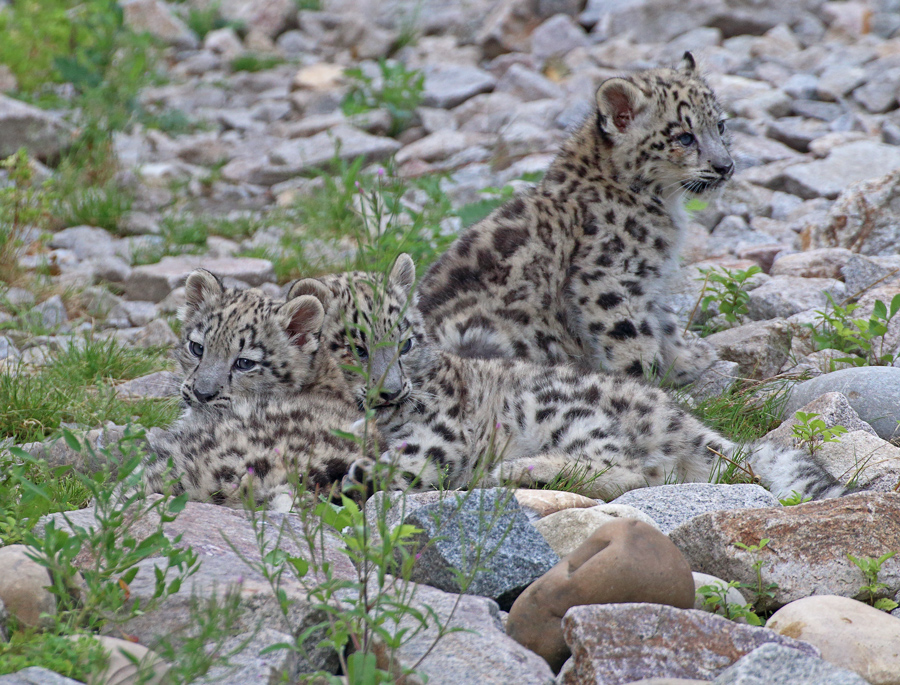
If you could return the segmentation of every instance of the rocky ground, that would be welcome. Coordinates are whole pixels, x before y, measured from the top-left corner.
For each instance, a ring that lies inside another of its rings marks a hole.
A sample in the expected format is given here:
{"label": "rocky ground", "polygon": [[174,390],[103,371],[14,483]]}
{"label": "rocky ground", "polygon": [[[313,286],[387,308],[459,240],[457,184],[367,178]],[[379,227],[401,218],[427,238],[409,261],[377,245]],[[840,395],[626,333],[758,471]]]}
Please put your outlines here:
{"label": "rocky ground", "polygon": [[[785,397],[758,436],[795,445],[795,411],[815,412],[824,424],[808,441],[834,476],[863,491],[843,499],[785,507],[758,485],[686,484],[636,490],[607,505],[564,493],[517,492],[513,501],[489,490],[463,505],[435,494],[415,496],[390,521],[417,524],[425,547],[411,578],[420,590],[414,601],[472,632],[451,633],[426,655],[432,627],[397,650],[399,663],[427,674],[430,683],[629,683],[639,681],[741,683],[900,683],[900,621],[860,600],[900,600],[900,558],[884,559],[875,588],[849,556],[877,558],[900,550],[900,449],[895,446],[900,409],[900,324],[890,303],[900,291],[900,8],[893,0],[794,3],[705,0],[542,0],[375,2],[361,0],[221,2],[217,23],[197,27],[202,1],[123,1],[125,23],[159,38],[165,82],[142,88],[139,103],[156,116],[182,117],[189,125],[111,131],[114,195],[130,199],[103,227],[66,219],[25,226],[0,306],[0,360],[6,385],[24,387],[52,371],[66,348],[94,349],[98,341],[155,353],[177,342],[175,315],[187,273],[201,265],[240,284],[278,294],[287,279],[351,265],[368,267],[374,250],[397,249],[406,230],[422,266],[469,220],[543,171],[605,77],[676,60],[690,49],[729,113],[737,173],[723,193],[695,211],[672,304],[684,324],[705,336],[722,358],[684,397],[702,410],[730,390]],[[272,601],[263,579],[237,555],[258,558],[243,514],[192,502],[164,534],[196,550],[204,561],[193,583],[201,595],[235,584],[250,645],[232,660],[239,670],[210,672],[207,682],[264,682],[274,671],[298,674],[336,667],[332,653],[309,662],[259,650],[292,637],[272,621]],[[66,149],[80,133],[78,118],[0,95],[0,157],[26,146],[37,179],[60,177]],[[167,424],[175,410],[151,411],[176,393],[178,380],[161,356],[148,370],[117,374],[111,397],[123,411],[60,412],[55,424],[89,429],[135,417],[147,427]],[[465,565],[465,542],[428,527],[434,511],[477,530],[480,511],[496,511],[515,533],[489,542],[497,551],[456,604],[461,586],[448,569]],[[146,645],[188,620],[191,591],[186,585],[157,612],[133,620],[124,631]],[[90,465],[62,443],[35,444],[53,433],[50,418],[34,416],[28,429],[9,429],[2,437],[55,464]],[[768,618],[765,628],[713,615],[694,588],[737,580],[729,600]],[[46,578],[43,569],[28,571],[21,549],[7,545],[0,553],[0,578]],[[17,586],[0,594],[16,618],[52,609],[52,597],[10,601],[28,595]],[[288,588],[297,605],[296,632],[313,619],[303,583]],[[338,575],[357,577],[335,538],[324,538]],[[0,678],[0,683],[63,682],[31,669]],[[153,595],[153,583],[139,575],[129,590],[134,597]],[[1,88],[15,95],[16,75],[0,66]],[[834,443],[817,440],[834,425],[847,429]],[[401,209],[381,216],[377,205],[398,197]],[[730,269],[717,291],[708,269]],[[93,516],[87,509],[74,515],[85,526]],[[105,435],[97,429],[87,437],[102,446]],[[235,550],[221,538],[245,541]]]}

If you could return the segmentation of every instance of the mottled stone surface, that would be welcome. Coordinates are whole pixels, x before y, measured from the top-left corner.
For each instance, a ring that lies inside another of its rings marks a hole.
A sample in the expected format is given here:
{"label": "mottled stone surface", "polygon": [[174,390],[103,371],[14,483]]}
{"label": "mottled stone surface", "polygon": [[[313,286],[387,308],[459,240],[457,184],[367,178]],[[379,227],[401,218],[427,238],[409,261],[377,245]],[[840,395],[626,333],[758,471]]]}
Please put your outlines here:
{"label": "mottled stone surface", "polygon": [[760,647],[741,659],[721,674],[713,681],[714,685],[771,685],[775,683],[789,683],[793,685],[819,685],[825,683],[829,685],[866,685],[866,681],[851,671],[836,667],[824,660],[815,658],[792,648],[776,644],[768,644]]}

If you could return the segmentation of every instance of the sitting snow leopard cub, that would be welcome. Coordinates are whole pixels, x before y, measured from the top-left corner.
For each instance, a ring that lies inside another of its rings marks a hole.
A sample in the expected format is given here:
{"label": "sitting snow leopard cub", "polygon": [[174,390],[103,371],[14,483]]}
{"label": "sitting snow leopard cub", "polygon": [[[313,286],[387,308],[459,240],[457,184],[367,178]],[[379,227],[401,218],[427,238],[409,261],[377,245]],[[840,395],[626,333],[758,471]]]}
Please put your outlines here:
{"label": "sitting snow leopard cub", "polygon": [[351,464],[364,455],[355,441],[334,437],[331,428],[350,430],[360,415],[340,369],[330,355],[319,352],[324,310],[318,299],[309,296],[293,298],[285,302],[274,301],[256,290],[226,289],[212,273],[201,269],[192,272],[186,283],[186,304],[180,314],[183,322],[182,343],[176,354],[186,377],[180,390],[186,409],[170,431],[150,441],[156,454],[145,470],[145,484],[158,492],[165,484],[168,458],[174,462],[175,490],[188,492],[192,499],[240,507],[251,490],[257,503],[286,511],[292,503],[287,472],[296,471],[310,489],[328,489],[341,482]]}
{"label": "sitting snow leopard cub", "polygon": [[[630,489],[676,481],[708,482],[718,470],[717,452],[733,458],[738,447],[680,408],[665,392],[628,377],[580,371],[570,365],[539,365],[515,360],[462,358],[433,345],[419,312],[410,300],[416,271],[410,256],[401,254],[388,277],[358,272],[297,282],[290,295],[315,294],[325,304],[324,345],[345,367],[355,365],[358,358],[381,383],[373,394],[360,374],[344,371],[360,405],[368,400],[375,411],[377,425],[389,448],[379,458],[404,475],[390,485],[400,488],[412,482],[415,489],[466,487],[481,473],[481,485],[548,483],[561,473],[584,472],[583,494],[609,500]],[[756,473],[778,496],[787,496],[794,490],[813,497],[838,496],[845,490],[803,451],[779,451],[769,445],[756,445],[748,461]],[[366,482],[373,462],[362,459],[350,473],[349,481]]]}
{"label": "sitting snow leopard cub", "polygon": [[482,221],[467,229],[430,268],[419,284],[419,305],[430,331],[440,346],[462,356],[485,358],[506,357],[541,363],[577,363],[589,369],[644,375],[654,372],[674,383],[690,382],[716,359],[713,349],[703,341],[683,339],[672,315],[663,306],[669,276],[676,266],[687,223],[684,200],[721,187],[734,173],[722,111],[711,89],[702,79],[689,52],[678,69],[655,69],[605,81],[597,90],[594,111],[562,147],[539,186],[511,199]]}

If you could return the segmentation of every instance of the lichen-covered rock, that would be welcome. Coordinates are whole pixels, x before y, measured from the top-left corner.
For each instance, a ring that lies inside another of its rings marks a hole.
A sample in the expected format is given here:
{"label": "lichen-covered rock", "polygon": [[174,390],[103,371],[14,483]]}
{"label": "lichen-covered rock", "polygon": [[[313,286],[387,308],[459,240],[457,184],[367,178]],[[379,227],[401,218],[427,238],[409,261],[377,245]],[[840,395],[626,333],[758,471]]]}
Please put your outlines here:
{"label": "lichen-covered rock", "polygon": [[575,685],[627,683],[653,677],[673,677],[711,680],[739,659],[764,644],[772,643],[796,649],[810,656],[819,655],[815,648],[800,641],[779,635],[764,628],[742,625],[706,612],[654,604],[614,604],[571,607],[563,619],[563,632],[574,656],[559,676],[560,685]]}
{"label": "lichen-covered rock", "polygon": [[[744,583],[755,589],[758,583],[754,563],[762,562],[760,569],[763,586],[775,583],[771,596],[757,597],[755,592],[742,588],[743,594],[760,609],[775,609],[795,600],[815,594],[828,594],[852,597],[862,596],[860,589],[865,583],[863,575],[847,555],[877,557],[900,548],[900,494],[892,493],[868,492],[787,507],[712,512],[696,517],[672,531],[670,537],[685,555],[693,570]],[[900,560],[895,557],[884,561],[878,580],[886,585],[878,596],[896,597],[900,591]],[[766,546],[756,551],[739,548],[736,543],[753,547],[764,539],[770,540]]]}

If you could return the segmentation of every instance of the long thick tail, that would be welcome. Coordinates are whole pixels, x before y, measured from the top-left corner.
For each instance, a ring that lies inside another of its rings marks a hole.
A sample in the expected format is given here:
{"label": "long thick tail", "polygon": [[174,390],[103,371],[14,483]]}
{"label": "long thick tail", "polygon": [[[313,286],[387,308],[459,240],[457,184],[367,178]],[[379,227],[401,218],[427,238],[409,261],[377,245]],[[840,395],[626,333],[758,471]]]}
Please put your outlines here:
{"label": "long thick tail", "polygon": [[752,452],[746,461],[761,481],[776,497],[783,498],[790,497],[792,493],[798,493],[802,496],[814,499],[822,499],[842,496],[850,492],[808,453],[798,449],[784,449],[769,443],[757,443],[752,446]]}

